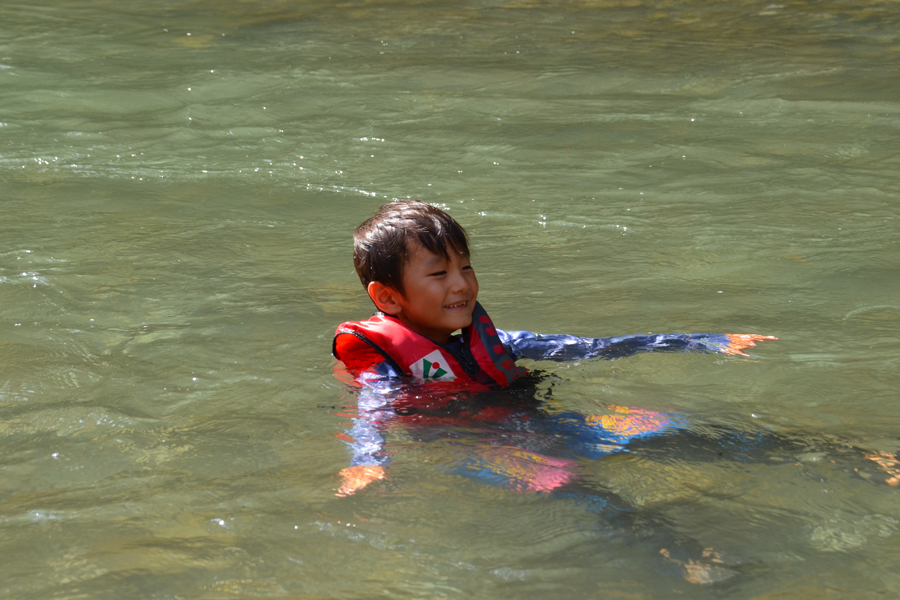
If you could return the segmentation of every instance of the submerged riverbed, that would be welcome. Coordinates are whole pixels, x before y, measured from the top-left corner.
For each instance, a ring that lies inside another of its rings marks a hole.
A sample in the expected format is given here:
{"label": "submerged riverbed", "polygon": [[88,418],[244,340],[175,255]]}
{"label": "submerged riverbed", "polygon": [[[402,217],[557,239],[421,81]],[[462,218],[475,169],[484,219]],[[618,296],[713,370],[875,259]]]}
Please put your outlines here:
{"label": "submerged riverbed", "polygon": [[[0,5],[0,557],[0,598],[452,597],[753,598],[881,598],[899,595],[900,490],[885,483],[891,468],[864,456],[900,452],[900,249],[899,245],[900,11],[893,2],[569,2],[259,2],[58,0]],[[696,461],[688,448],[651,459],[637,452],[578,462],[584,487],[621,498],[639,521],[664,522],[669,533],[741,559],[738,576],[706,586],[690,583],[635,534],[624,535],[582,502],[484,485],[442,471],[451,446],[399,428],[389,434],[389,477],[348,498],[334,496],[350,454],[341,438],[355,414],[356,394],[332,374],[331,337],[341,321],[367,318],[372,309],[351,266],[351,231],[384,201],[416,197],[447,209],[470,232],[482,303],[500,328],[599,336],[653,332],[744,332],[777,335],[747,358],[702,354],[647,354],[616,361],[527,364],[549,375],[539,387],[553,409],[595,414],[610,404],[683,415],[692,431],[771,432],[798,445],[756,461]]]}

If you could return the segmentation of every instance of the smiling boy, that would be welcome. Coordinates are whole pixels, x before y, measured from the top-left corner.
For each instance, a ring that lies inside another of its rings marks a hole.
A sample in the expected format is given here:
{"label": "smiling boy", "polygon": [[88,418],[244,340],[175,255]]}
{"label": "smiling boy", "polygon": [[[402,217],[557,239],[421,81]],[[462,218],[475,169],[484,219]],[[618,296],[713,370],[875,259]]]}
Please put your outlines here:
{"label": "smiling boy", "polygon": [[[541,335],[526,331],[497,330],[477,300],[479,285],[471,263],[466,232],[454,219],[440,209],[418,201],[407,200],[387,204],[358,227],[354,236],[354,265],[362,283],[379,312],[366,321],[346,322],[338,327],[333,344],[333,353],[361,385],[407,381],[430,384],[431,396],[414,396],[414,402],[430,403],[436,395],[504,388],[529,372],[515,363],[520,359],[565,361],[598,357],[612,359],[640,352],[663,351],[704,351],[739,355],[759,341],[777,339],[771,336],[739,334],[678,334],[632,335],[610,338],[585,338],[563,334]],[[380,434],[363,429],[358,436],[366,441],[356,443],[353,465],[341,472],[345,483],[338,492],[345,496],[384,476]],[[642,419],[653,424],[645,433],[629,422],[628,429],[640,435],[664,429],[669,422],[643,414]],[[402,410],[395,407],[394,412],[407,415],[421,408],[405,402]],[[627,443],[629,438],[620,438],[615,443]],[[505,418],[499,413],[492,418]]]}
{"label": "smiling boy", "polygon": [[[642,351],[706,351],[744,355],[742,350],[775,337],[743,334],[680,334],[634,335],[611,338],[584,338],[567,335],[540,335],[525,331],[508,332],[497,330],[477,301],[479,286],[471,261],[466,232],[454,219],[440,209],[418,201],[407,200],[387,204],[357,228],[354,238],[354,265],[364,287],[380,313],[366,321],[344,323],[336,330],[333,353],[356,376],[368,372],[386,377],[409,377],[422,381],[435,379],[502,388],[528,371],[515,366],[515,360],[575,360],[595,357],[618,358]],[[426,356],[432,356],[431,365],[445,372],[439,377],[434,370],[418,373]]]}

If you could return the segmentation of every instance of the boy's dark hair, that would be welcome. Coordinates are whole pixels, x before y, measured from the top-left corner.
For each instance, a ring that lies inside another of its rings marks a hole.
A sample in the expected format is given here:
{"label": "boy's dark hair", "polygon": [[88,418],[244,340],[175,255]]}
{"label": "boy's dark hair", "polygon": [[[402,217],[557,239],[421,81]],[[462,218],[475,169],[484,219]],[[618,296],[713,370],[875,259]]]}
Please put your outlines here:
{"label": "boy's dark hair", "polygon": [[403,268],[409,257],[410,243],[416,243],[433,253],[449,259],[449,249],[463,256],[469,256],[467,233],[455,220],[442,210],[423,202],[412,200],[401,200],[382,205],[376,214],[362,223],[356,230],[354,236],[354,266],[364,287],[374,280],[403,292],[402,279]]}

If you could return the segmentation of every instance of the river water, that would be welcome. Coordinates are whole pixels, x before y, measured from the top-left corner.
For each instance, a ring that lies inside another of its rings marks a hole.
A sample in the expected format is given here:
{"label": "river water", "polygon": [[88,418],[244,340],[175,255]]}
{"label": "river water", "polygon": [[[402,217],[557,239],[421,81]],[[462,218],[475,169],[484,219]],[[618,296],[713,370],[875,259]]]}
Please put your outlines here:
{"label": "river water", "polygon": [[[900,596],[900,490],[886,484],[891,466],[864,457],[900,452],[900,205],[900,7],[895,1],[616,1],[201,1],[9,0],[0,11],[0,598],[541,598],[554,596],[617,598],[880,598]],[[549,374],[554,407],[591,415],[610,403],[682,415],[696,433],[730,429],[795,441],[759,460],[697,461],[687,447],[651,459],[637,452],[579,462],[584,488],[618,496],[636,518],[663,524],[668,534],[741,559],[736,575],[718,583],[692,584],[653,545],[573,500],[480,484],[436,468],[448,447],[400,429],[389,433],[389,476],[350,497],[334,495],[350,456],[341,436],[354,416],[356,395],[332,374],[331,339],[336,324],[372,314],[351,264],[351,231],[383,202],[410,196],[443,206],[470,231],[482,302],[500,328],[600,336],[652,332],[753,332],[779,336],[744,358],[702,354],[646,354],[616,361],[528,364]]]}

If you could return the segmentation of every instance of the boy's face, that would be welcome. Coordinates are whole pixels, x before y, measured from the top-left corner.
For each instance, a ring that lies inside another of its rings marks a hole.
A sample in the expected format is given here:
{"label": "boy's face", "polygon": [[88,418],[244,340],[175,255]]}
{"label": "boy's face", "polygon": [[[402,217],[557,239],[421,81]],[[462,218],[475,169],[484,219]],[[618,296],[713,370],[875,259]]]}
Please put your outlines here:
{"label": "boy's face", "polygon": [[404,293],[382,286],[385,294],[389,294],[391,304],[382,306],[377,294],[370,286],[370,293],[381,310],[398,318],[412,330],[439,344],[446,344],[452,333],[471,324],[472,315],[479,288],[476,276],[468,256],[461,256],[451,248],[448,259],[432,253],[416,243],[409,248],[408,262],[404,266],[402,277]]}

